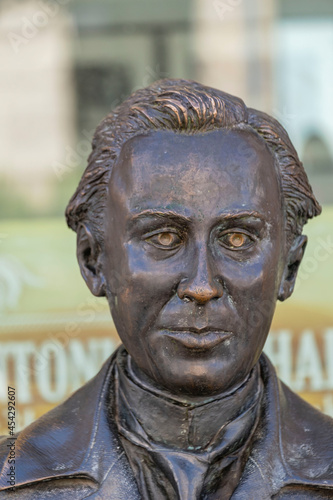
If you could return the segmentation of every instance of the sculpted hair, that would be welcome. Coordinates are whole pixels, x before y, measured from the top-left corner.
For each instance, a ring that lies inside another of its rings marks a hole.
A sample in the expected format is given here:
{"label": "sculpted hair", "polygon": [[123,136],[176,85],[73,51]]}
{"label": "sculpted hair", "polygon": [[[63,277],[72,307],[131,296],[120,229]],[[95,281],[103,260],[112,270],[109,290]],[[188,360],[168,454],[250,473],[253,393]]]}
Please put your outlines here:
{"label": "sculpted hair", "polygon": [[293,241],[294,237],[302,233],[302,228],[308,219],[320,214],[321,208],[313,193],[303,166],[285,130],[277,120],[262,112],[247,108],[242,100],[224,92],[188,80],[161,80],[148,87],[135,92],[103,120],[97,128],[92,141],[92,151],[88,160],[88,165],[73,196],[66,209],[66,218],[69,227],[76,231],[80,222],[88,225],[102,247],[103,245],[104,213],[108,191],[108,184],[113,166],[117,162],[123,143],[138,135],[143,135],[155,130],[170,130],[180,133],[193,134],[218,129],[252,129],[262,138],[275,158],[279,174],[286,216],[286,228],[289,241]]}

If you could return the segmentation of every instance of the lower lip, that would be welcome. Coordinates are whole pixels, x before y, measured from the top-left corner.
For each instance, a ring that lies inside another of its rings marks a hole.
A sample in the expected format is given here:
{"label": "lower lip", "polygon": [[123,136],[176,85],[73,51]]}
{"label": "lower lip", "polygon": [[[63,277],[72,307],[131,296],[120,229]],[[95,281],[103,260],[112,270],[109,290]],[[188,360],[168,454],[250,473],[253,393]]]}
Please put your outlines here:
{"label": "lower lip", "polygon": [[187,348],[198,351],[205,351],[213,348],[230,338],[231,334],[230,332],[220,332],[213,331],[200,334],[201,333],[195,333],[188,331],[173,331],[167,330],[164,334],[172,339],[178,342]]}

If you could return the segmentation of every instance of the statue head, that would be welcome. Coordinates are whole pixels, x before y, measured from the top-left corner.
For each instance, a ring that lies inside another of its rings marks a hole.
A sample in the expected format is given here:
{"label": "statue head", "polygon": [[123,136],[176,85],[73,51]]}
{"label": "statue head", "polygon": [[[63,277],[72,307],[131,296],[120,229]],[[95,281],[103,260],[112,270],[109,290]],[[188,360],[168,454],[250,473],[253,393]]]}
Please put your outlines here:
{"label": "statue head", "polygon": [[262,112],[247,108],[241,99],[194,82],[182,80],[162,80],[133,94],[101,122],[94,135],[92,152],[86,169],[66,211],[68,225],[77,232],[77,254],[82,275],[91,291],[98,296],[106,295],[117,330],[132,359],[135,369],[154,383],[174,393],[194,397],[207,397],[232,390],[242,383],[258,360],[267,337],[277,300],[286,300],[293,291],[298,268],[307,242],[301,230],[308,219],[320,213],[320,207],[314,196],[301,162],[284,128],[274,119]]}

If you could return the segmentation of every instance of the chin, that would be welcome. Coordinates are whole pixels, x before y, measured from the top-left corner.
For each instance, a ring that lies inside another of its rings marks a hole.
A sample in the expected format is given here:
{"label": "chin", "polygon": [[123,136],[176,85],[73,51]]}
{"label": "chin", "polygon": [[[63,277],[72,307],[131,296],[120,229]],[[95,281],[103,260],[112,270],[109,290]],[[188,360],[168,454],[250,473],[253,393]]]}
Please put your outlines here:
{"label": "chin", "polygon": [[[164,377],[158,380],[154,377],[156,382],[174,395],[205,398],[213,397],[219,394],[230,391],[235,386],[242,382],[235,380],[234,374],[239,372],[235,371],[233,367],[232,372],[225,367],[221,367],[217,371],[215,363],[209,363],[209,366],[201,362],[192,360],[185,362],[178,362],[176,366],[170,364],[166,367],[161,366],[161,372],[164,368]],[[181,366],[181,372],[179,369]]]}

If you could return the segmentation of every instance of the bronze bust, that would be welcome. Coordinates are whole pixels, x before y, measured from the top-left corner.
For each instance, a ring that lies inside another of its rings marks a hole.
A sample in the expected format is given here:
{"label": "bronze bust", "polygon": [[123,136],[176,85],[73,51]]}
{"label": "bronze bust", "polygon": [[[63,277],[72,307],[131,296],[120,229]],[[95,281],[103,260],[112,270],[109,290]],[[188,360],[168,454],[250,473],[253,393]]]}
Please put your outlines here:
{"label": "bronze bust", "polygon": [[66,210],[67,224],[77,232],[77,256],[83,277],[94,296],[106,296],[122,345],[111,357],[96,376],[67,400],[17,435],[16,483],[13,489],[6,480],[9,470],[7,440],[3,440],[0,498],[38,499],[179,499],[183,500],[216,499],[250,500],[321,499],[333,498],[333,422],[297,396],[279,381],[271,364],[262,352],[277,302],[291,296],[307,240],[302,233],[303,225],[321,211],[293,145],[281,124],[264,113],[246,107],[241,99],[191,81],[165,79],[135,93],[103,120],[96,130],[88,166]]}

